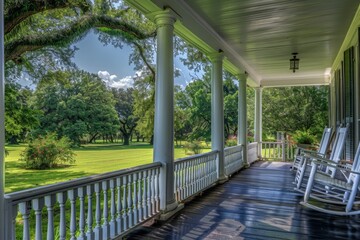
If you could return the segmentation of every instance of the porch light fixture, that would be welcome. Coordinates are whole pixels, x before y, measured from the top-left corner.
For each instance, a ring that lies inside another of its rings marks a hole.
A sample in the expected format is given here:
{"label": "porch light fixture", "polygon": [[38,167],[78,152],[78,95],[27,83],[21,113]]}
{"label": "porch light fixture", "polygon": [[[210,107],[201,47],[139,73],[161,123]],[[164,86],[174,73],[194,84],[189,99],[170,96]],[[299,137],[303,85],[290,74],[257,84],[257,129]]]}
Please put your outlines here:
{"label": "porch light fixture", "polygon": [[299,59],[295,56],[299,53],[294,52],[296,53],[292,53],[293,57],[293,58],[290,59],[290,70],[293,70],[293,73],[295,73],[295,71],[299,69],[299,63],[300,59]]}

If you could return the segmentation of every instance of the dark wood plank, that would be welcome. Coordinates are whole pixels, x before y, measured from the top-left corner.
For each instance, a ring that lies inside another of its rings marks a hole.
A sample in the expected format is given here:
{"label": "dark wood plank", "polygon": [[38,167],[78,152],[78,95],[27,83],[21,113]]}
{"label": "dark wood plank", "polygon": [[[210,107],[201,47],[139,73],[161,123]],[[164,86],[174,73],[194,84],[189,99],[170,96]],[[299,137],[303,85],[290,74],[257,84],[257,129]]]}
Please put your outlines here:
{"label": "dark wood plank", "polygon": [[294,175],[289,170],[290,164],[272,164],[259,162],[255,164],[250,168],[240,171],[227,182],[210,189],[186,205],[184,209],[176,216],[164,223],[155,223],[150,226],[142,226],[127,236],[127,239],[360,239],[360,216],[341,217],[317,212],[299,205],[302,195],[293,190]]}

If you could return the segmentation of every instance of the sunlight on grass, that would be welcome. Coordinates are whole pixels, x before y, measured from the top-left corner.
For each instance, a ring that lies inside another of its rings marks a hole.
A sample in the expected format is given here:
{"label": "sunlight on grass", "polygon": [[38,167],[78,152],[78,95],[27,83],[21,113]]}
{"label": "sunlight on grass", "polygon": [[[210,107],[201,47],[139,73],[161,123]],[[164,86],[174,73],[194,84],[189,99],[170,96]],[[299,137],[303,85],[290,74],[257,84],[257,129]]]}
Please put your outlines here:
{"label": "sunlight on grass", "polygon": [[[141,143],[128,146],[124,146],[119,144],[89,144],[82,147],[74,149],[76,156],[76,164],[70,166],[48,170],[28,170],[23,168],[22,163],[19,159],[21,153],[25,148],[26,145],[12,145],[6,146],[10,154],[6,158],[5,162],[6,166],[5,183],[5,191],[10,192],[56,183],[62,182],[77,178],[119,170],[145,164],[152,163],[153,149],[151,145]],[[174,155],[175,159],[185,157],[185,152],[183,148],[179,147],[175,147]],[[202,152],[209,152],[210,148],[205,148]]]}

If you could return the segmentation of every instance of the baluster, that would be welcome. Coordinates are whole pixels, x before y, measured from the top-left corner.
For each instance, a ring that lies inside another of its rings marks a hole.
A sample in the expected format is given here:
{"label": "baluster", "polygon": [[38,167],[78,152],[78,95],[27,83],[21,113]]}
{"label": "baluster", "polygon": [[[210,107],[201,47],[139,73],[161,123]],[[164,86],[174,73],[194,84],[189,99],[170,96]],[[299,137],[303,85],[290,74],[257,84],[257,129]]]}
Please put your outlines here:
{"label": "baluster", "polygon": [[186,171],[187,169],[186,173],[187,177],[186,190],[186,195],[184,199],[185,199],[190,196],[191,192],[191,165],[190,161],[187,161],[186,164]]}
{"label": "baluster", "polygon": [[102,182],[103,200],[103,226],[102,224],[103,232],[103,239],[108,239],[109,237],[109,230],[108,213],[108,181],[104,181]]}
{"label": "baluster", "polygon": [[195,190],[195,180],[196,182],[195,174],[195,170],[196,166],[195,165],[195,161],[190,161],[191,165],[191,192],[190,196],[194,194]]}
{"label": "baluster", "polygon": [[133,225],[133,215],[132,208],[133,202],[132,185],[132,176],[131,174],[127,176],[128,178],[128,185],[127,183],[128,193],[127,197],[128,205],[128,219],[129,227],[130,229]]}
{"label": "baluster", "polygon": [[151,217],[152,216],[151,201],[151,172],[149,170],[145,170],[147,171],[147,214],[148,212],[147,218]]}
{"label": "baluster", "polygon": [[95,212],[95,221],[96,225],[94,231],[95,240],[96,239],[101,239],[102,235],[101,220],[101,198],[101,187],[100,183],[95,183],[94,187],[95,193],[96,202],[95,205],[96,205]]}
{"label": "baluster", "polygon": [[70,221],[70,239],[72,240],[76,240],[76,235],[75,237],[76,231],[76,196],[77,198],[76,193],[74,189],[70,189],[72,190],[68,190],[68,197],[70,201],[71,210]]}
{"label": "baluster", "polygon": [[56,196],[54,195],[48,195],[50,196],[45,196],[45,204],[47,208],[48,217],[47,234],[47,239],[54,239],[54,206],[56,202]]}
{"label": "baluster", "polygon": [[206,158],[202,158],[200,169],[200,174],[201,178],[200,183],[200,189],[203,189],[205,186],[205,181],[204,183],[205,179],[205,167],[207,163]]}
{"label": "baluster", "polygon": [[138,172],[138,202],[137,206],[138,210],[138,216],[139,222],[142,222],[143,220],[143,215],[142,210],[143,212],[142,206],[143,194],[142,196],[143,191],[143,187],[142,182],[143,182],[142,177],[142,172],[140,172],[142,171]]}
{"label": "baluster", "polygon": [[143,198],[142,202],[143,210],[143,218],[144,220],[147,219],[148,215],[147,208],[147,173],[146,169],[143,173],[143,180],[142,178],[143,186]]}
{"label": "baluster", "polygon": [[32,207],[35,212],[35,239],[38,240],[42,240],[42,209],[44,205],[43,199],[42,198],[32,199]]}
{"label": "baluster", "polygon": [[110,194],[111,192],[110,199],[111,204],[110,209],[110,213],[111,217],[110,224],[110,236],[111,238],[115,238],[116,234],[116,211],[115,194],[115,181],[114,179],[110,179],[109,184],[110,182]]}
{"label": "baluster", "polygon": [[87,239],[91,240],[94,239],[93,223],[93,209],[92,205],[93,199],[94,187],[93,185],[89,185],[86,187],[86,191],[88,202],[87,220],[87,234],[86,232]]}
{"label": "baluster", "polygon": [[117,191],[117,219],[116,217],[117,225],[117,234],[119,234],[123,231],[122,220],[122,185],[122,179],[123,178],[119,177],[116,179]]}
{"label": "baluster", "polygon": [[66,192],[60,192],[62,193],[57,193],[57,200],[59,204],[60,211],[60,215],[59,232],[59,239],[61,240],[65,240],[66,238],[66,226],[65,209],[65,205],[67,196]]}
{"label": "baluster", "polygon": [[25,202],[23,202],[19,204],[19,210],[22,216],[23,224],[23,240],[30,240],[30,226],[29,219],[31,207],[31,202],[29,201]]}
{"label": "baluster", "polygon": [[156,203],[156,212],[157,214],[160,210],[160,205],[159,188],[159,179],[160,169],[158,168],[154,171],[156,171],[155,182],[155,193],[156,199],[155,197],[156,201],[155,201]]}
{"label": "baluster", "polygon": [[186,181],[187,177],[186,166],[186,162],[181,162],[181,173],[182,177],[181,186],[181,200],[184,200],[185,199],[186,189]]}
{"label": "baluster", "polygon": [[80,233],[78,237],[78,240],[82,240],[86,239],[85,230],[85,204],[84,202],[86,193],[84,192],[86,191],[85,187],[81,187],[77,189],[77,191],[79,199],[80,206],[79,217],[79,229]]}
{"label": "baluster", "polygon": [[179,189],[180,181],[179,182],[180,176],[179,169],[179,165],[175,163],[174,167],[175,169],[175,179],[174,183],[175,187],[174,186],[176,199],[178,202],[179,200],[180,196],[179,198],[180,193]]}
{"label": "baluster", "polygon": [[150,192],[151,200],[151,214],[154,215],[156,210],[155,209],[155,188],[154,183],[155,185],[154,173],[154,169],[150,169],[152,170],[149,170],[151,175],[151,183],[150,181],[151,187],[151,194]]}
{"label": "baluster", "polygon": [[181,162],[180,161],[177,165],[178,170],[179,186],[179,195],[178,202],[181,202],[183,198],[183,190],[184,178],[184,174],[183,163]]}
{"label": "baluster", "polygon": [[127,212],[129,211],[127,203],[128,203],[127,194],[127,190],[128,186],[127,184],[128,182],[126,174],[124,177],[123,175],[123,217],[124,229],[122,230],[126,231],[127,230],[129,225],[128,222],[128,217]]}
{"label": "baluster", "polygon": [[201,162],[201,159],[196,159],[195,162],[196,166],[195,164],[196,167],[195,169],[196,185],[195,184],[196,191],[194,192],[198,192],[200,190],[200,186],[201,174],[200,170],[201,164],[200,166]]}
{"label": "baluster", "polygon": [[133,197],[134,199],[132,207],[133,211],[132,215],[134,216],[133,222],[135,226],[139,221],[138,213],[137,209],[138,199],[137,186],[138,182],[137,173],[134,173],[133,176]]}

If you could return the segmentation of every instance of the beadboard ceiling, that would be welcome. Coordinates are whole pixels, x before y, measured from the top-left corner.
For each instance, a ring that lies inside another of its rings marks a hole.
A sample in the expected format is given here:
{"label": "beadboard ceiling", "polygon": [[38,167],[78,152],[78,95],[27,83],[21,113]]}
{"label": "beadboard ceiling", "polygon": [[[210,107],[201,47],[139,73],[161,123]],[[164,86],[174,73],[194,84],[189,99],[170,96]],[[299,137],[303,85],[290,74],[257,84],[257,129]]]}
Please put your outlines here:
{"label": "beadboard ceiling", "polygon": [[[213,49],[219,49],[223,50],[228,61],[241,71],[245,71],[249,73],[254,85],[260,85],[265,86],[326,84],[329,80],[327,75],[337,55],[351,23],[359,7],[359,0],[131,0],[130,2],[137,2],[138,6],[147,1],[161,9],[169,6],[179,17],[179,23],[180,27],[176,30],[180,35],[187,36],[184,29],[191,32]],[[289,60],[296,51],[300,60],[300,69],[294,73],[289,68]]]}

